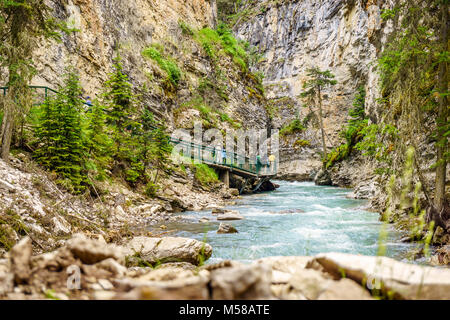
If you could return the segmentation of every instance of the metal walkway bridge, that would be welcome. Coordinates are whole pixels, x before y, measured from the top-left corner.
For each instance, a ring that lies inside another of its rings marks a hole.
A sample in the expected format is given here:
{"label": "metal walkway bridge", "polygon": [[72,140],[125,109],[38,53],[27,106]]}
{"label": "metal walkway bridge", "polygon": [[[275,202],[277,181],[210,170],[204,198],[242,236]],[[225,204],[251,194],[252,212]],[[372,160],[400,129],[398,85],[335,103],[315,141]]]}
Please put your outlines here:
{"label": "metal walkway bridge", "polygon": [[[172,144],[181,146],[184,150],[188,150],[188,154],[183,156],[189,156],[193,159],[199,160],[203,163],[207,164],[218,171],[222,181],[229,185],[229,174],[230,172],[246,179],[246,181],[251,178],[259,179],[257,190],[263,182],[267,181],[275,176],[277,172],[277,162],[266,163],[262,163],[257,159],[256,155],[251,158],[250,156],[235,153],[225,152],[225,154],[219,154],[221,151],[211,146],[189,142],[185,140],[169,138]],[[48,98],[57,94],[57,90],[44,86],[30,86],[33,92],[34,100],[39,101],[33,105],[38,106]],[[0,96],[6,96],[8,87],[0,87]],[[89,105],[89,103],[84,103]]]}

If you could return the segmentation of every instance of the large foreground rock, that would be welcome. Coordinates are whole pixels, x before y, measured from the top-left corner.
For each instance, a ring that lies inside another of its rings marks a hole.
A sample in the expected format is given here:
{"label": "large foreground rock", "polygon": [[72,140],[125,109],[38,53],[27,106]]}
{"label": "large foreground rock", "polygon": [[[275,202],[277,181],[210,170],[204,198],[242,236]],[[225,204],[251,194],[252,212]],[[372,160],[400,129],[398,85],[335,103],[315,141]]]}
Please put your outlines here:
{"label": "large foreground rock", "polygon": [[273,298],[270,287],[271,283],[271,271],[269,267],[263,264],[255,265],[238,265],[231,267],[218,269],[211,272],[211,281],[210,285],[212,292],[212,299],[217,300],[248,300],[271,299]]}
{"label": "large foreground rock", "polygon": [[177,237],[156,238],[144,237],[135,237],[126,246],[128,251],[126,255],[133,256],[137,255],[142,259],[150,264],[170,262],[187,262],[197,265],[206,260],[209,259],[212,253],[212,247],[208,244],[192,239]]}
{"label": "large foreground rock", "polygon": [[67,247],[74,256],[80,259],[83,263],[90,264],[94,264],[110,258],[114,259],[122,263],[124,262],[125,252],[126,254],[125,248],[114,245],[105,243],[99,240],[90,239],[81,234],[77,234],[71,239],[67,242]]}
{"label": "large foreground rock", "polygon": [[441,269],[430,267],[425,267],[399,262],[389,258],[383,257],[375,257],[363,256],[339,253],[330,253],[316,256],[314,261],[321,265],[325,271],[335,276],[344,276],[355,281],[355,282],[371,289],[376,288],[380,288],[384,293],[392,292],[395,299],[430,299],[435,300],[440,299],[445,300],[450,299],[450,269]]}

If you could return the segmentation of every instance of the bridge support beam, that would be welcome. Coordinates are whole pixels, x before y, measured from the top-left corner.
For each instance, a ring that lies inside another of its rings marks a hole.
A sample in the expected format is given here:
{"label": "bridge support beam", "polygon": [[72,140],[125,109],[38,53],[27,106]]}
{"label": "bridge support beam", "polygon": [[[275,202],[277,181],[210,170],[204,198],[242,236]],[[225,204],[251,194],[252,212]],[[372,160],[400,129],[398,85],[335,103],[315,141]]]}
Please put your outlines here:
{"label": "bridge support beam", "polygon": [[228,187],[230,187],[230,172],[227,170],[220,170],[219,173],[219,179]]}

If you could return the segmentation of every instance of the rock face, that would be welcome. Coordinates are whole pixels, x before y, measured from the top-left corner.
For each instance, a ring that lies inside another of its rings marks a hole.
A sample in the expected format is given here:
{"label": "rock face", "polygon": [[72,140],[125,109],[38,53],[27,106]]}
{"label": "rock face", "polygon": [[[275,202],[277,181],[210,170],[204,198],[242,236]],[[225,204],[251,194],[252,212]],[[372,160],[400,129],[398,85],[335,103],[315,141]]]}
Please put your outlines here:
{"label": "rock face", "polygon": [[162,238],[136,237],[131,240],[126,246],[128,250],[128,255],[131,256],[138,254],[140,258],[151,264],[166,262],[188,262],[197,265],[201,262],[206,261],[212,255],[212,247],[208,244],[192,239],[172,237]]}
{"label": "rock face", "polygon": [[[121,55],[125,72],[140,95],[144,106],[150,109],[157,118],[165,118],[169,128],[193,128],[193,121],[201,121],[200,111],[194,108],[181,108],[197,97],[195,90],[207,79],[223,87],[222,98],[216,96],[214,91],[206,93],[214,106],[246,126],[260,129],[265,128],[268,120],[265,109],[260,105],[264,103],[264,97],[255,90],[256,80],[242,75],[237,65],[231,57],[224,56],[217,60],[227,82],[219,83],[214,73],[217,67],[209,58],[203,47],[180,27],[182,25],[195,30],[216,25],[215,3],[208,0],[196,0],[187,2],[180,0],[167,0],[151,1],[145,0],[129,1],[123,0],[108,2],[97,0],[70,0],[54,5],[55,15],[80,31],[64,37],[62,43],[43,43],[37,50],[34,60],[37,66],[37,74],[31,83],[56,88],[61,82],[61,75],[67,65],[74,66],[80,73],[81,81],[85,96],[94,97],[99,94],[103,84],[112,70],[114,56],[118,49]],[[152,44],[158,44],[163,48],[164,54],[176,63],[183,75],[175,90],[167,86],[166,72],[152,60],[143,57],[142,52]],[[232,127],[228,122],[224,122],[223,127]]]}
{"label": "rock face", "polygon": [[[235,29],[236,34],[258,48],[264,56],[257,68],[264,72],[266,92],[274,111],[272,115],[272,128],[280,128],[295,118],[297,111],[303,120],[311,110],[301,107],[306,102],[298,98],[307,73],[307,69],[316,66],[322,69],[329,69],[335,74],[338,84],[324,94],[324,124],[329,148],[338,144],[341,140],[338,134],[346,118],[358,87],[364,86],[368,93],[368,111],[376,109],[377,78],[375,66],[371,64],[377,57],[377,49],[373,42],[375,34],[381,27],[380,8],[371,1],[343,1],[327,0],[318,2],[313,0],[295,0],[279,2],[263,1],[249,4],[240,10],[247,9],[250,13],[238,23]],[[314,151],[320,149],[320,130],[309,128],[303,132],[292,137],[285,137],[281,142],[281,151],[280,176],[302,180],[309,180],[309,173],[321,167],[320,155]],[[311,144],[300,149],[293,146],[297,139],[307,140]],[[367,112],[371,117],[373,112]]]}

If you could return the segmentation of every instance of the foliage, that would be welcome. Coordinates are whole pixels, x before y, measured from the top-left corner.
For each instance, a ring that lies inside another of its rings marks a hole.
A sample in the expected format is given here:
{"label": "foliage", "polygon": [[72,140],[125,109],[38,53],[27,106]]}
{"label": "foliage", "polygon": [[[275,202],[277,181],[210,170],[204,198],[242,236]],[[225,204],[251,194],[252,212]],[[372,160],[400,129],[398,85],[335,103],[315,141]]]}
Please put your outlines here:
{"label": "foliage", "polygon": [[195,30],[192,27],[182,20],[179,20],[178,24],[179,24],[180,29],[181,29],[183,34],[185,35],[192,36],[195,34]]}
{"label": "foliage", "polygon": [[237,40],[233,35],[232,31],[224,24],[220,24],[216,30],[209,28],[204,28],[198,31],[195,38],[202,46],[209,57],[214,61],[218,59],[225,54],[230,56],[235,64],[244,72],[247,72],[250,58],[246,48],[249,45],[244,42]]}
{"label": "foliage", "polygon": [[318,67],[314,67],[307,70],[307,74],[309,79],[303,83],[303,87],[304,91],[301,93],[301,97],[308,99],[310,104],[316,105],[318,109],[320,127],[321,129],[322,139],[323,155],[324,167],[326,167],[326,161],[328,157],[327,152],[327,147],[325,141],[325,132],[323,123],[322,96],[322,92],[328,87],[336,85],[335,75],[328,70],[322,71]]}
{"label": "foliage", "polygon": [[291,135],[296,133],[300,133],[304,131],[306,129],[305,128],[302,124],[302,122],[298,119],[294,119],[288,124],[282,128],[281,129],[279,132],[280,136],[286,136]]}
{"label": "foliage", "polygon": [[113,144],[108,134],[106,126],[106,116],[104,107],[97,101],[94,101],[93,105],[89,109],[87,115],[86,143],[87,151],[89,156],[88,163],[88,168],[94,173],[96,180],[104,180],[107,175],[105,171],[109,166],[112,159],[111,155],[113,151]]}
{"label": "foliage", "polygon": [[116,161],[128,161],[133,153],[134,147],[134,141],[132,137],[133,129],[137,127],[137,123],[132,118],[132,114],[136,112],[138,99],[132,90],[132,86],[127,75],[123,71],[120,55],[118,53],[114,61],[114,72],[109,74],[109,79],[104,83],[103,104],[108,112],[107,121],[111,129],[111,137],[114,144],[113,156]]}
{"label": "foliage", "polygon": [[200,182],[201,185],[206,186],[210,186],[215,184],[219,182],[218,176],[216,172],[206,164],[194,164],[195,172],[195,179]]}
{"label": "foliage", "polygon": [[307,140],[299,139],[297,140],[296,140],[293,146],[295,148],[300,148],[309,147],[311,144],[311,142]]}
{"label": "foliage", "polygon": [[44,38],[51,38],[59,40],[60,36],[56,31],[61,30],[67,32],[71,31],[62,23],[52,17],[52,11],[43,0],[0,0],[0,69],[7,69],[7,84],[9,88],[6,96],[0,105],[3,110],[3,116],[0,134],[0,143],[2,150],[2,158],[8,160],[14,125],[21,125],[19,132],[23,132],[25,118],[31,107],[31,92],[29,88],[29,84],[35,72],[34,66],[31,59],[34,51],[38,46],[39,41]]}
{"label": "foliage", "polygon": [[147,57],[155,61],[159,66],[162,69],[167,73],[168,79],[175,87],[177,86],[182,77],[182,73],[175,61],[172,58],[164,56],[163,49],[160,45],[154,44],[151,47],[147,48],[142,52],[143,56]]}
{"label": "foliage", "polygon": [[399,128],[399,156],[394,165],[399,168],[405,160],[402,155],[406,154],[405,146],[412,145],[417,149],[418,142],[416,137],[425,137],[426,140],[435,142],[437,160],[435,165],[436,173],[436,200],[438,207],[442,207],[445,192],[446,166],[449,159],[448,145],[449,127],[448,117],[449,113],[448,104],[448,75],[449,51],[448,32],[449,28],[448,7],[448,0],[437,1],[431,0],[410,0],[402,3],[391,10],[383,12],[383,19],[392,21],[393,33],[386,48],[379,59],[379,66],[381,78],[381,90],[382,96],[380,100],[385,109],[385,115],[386,122]]}
{"label": "foliage", "polygon": [[368,121],[365,117],[365,101],[366,93],[364,87],[360,87],[353,103],[353,107],[349,111],[349,119],[341,132],[341,136],[346,140],[346,143],[339,146],[331,151],[326,160],[326,168],[329,168],[338,162],[347,159],[353,151],[355,145],[365,138],[365,130],[368,125]]}
{"label": "foliage", "polygon": [[86,147],[85,147],[82,135],[81,112],[83,104],[79,97],[82,96],[82,91],[77,74],[73,68],[68,68],[64,77],[64,85],[60,87],[56,98],[48,99],[42,107],[42,113],[35,131],[35,135],[40,141],[33,155],[39,163],[48,169],[58,174],[61,178],[60,183],[69,182],[74,192],[80,192],[84,190],[87,184],[85,162]]}

